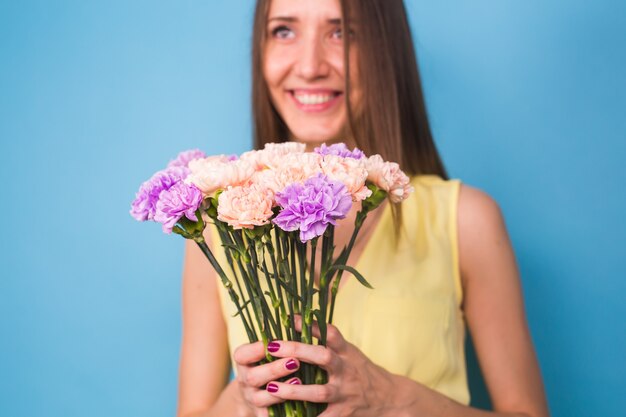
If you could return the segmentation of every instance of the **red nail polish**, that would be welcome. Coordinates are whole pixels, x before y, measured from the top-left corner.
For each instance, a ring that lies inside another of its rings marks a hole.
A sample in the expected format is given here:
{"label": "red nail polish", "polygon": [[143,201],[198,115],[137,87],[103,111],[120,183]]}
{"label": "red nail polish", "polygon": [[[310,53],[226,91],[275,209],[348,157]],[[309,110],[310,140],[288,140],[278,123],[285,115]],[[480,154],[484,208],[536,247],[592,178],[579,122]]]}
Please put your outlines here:
{"label": "red nail polish", "polygon": [[277,385],[273,383],[269,383],[266,388],[267,391],[271,393],[276,393],[278,391],[278,387]]}
{"label": "red nail polish", "polygon": [[267,350],[272,353],[274,353],[278,351],[280,347],[280,344],[277,342],[270,342],[267,347]]}
{"label": "red nail polish", "polygon": [[295,378],[288,382],[288,383],[292,385],[301,385],[301,381],[297,378]]}
{"label": "red nail polish", "polygon": [[293,359],[292,359],[287,362],[286,363],[285,365],[288,370],[296,370],[298,367],[298,363]]}

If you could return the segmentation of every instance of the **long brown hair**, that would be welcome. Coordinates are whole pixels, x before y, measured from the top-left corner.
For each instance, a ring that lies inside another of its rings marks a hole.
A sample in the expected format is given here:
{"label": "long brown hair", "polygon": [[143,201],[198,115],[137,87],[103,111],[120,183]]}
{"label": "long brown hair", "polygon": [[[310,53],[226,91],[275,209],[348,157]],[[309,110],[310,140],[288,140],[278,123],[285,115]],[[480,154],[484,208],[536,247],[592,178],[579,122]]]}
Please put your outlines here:
{"label": "long brown hair", "polygon": [[[342,14],[342,33],[348,34],[352,18],[358,22],[359,29],[354,38],[344,36],[345,97],[348,117],[348,129],[358,147],[368,155],[379,154],[386,160],[398,162],[407,175],[433,174],[448,180],[448,175],[434,143],[427,114],[412,37],[403,0],[340,0]],[[272,103],[267,85],[263,75],[263,54],[270,0],[257,0],[254,22],[252,46],[252,98],[255,148],[259,149],[269,142],[283,142],[289,139],[289,130]],[[355,117],[354,104],[349,101],[351,88],[349,50],[352,41],[358,45],[357,69],[361,94],[359,115]],[[402,227],[400,206],[393,204],[392,208],[396,233]]]}

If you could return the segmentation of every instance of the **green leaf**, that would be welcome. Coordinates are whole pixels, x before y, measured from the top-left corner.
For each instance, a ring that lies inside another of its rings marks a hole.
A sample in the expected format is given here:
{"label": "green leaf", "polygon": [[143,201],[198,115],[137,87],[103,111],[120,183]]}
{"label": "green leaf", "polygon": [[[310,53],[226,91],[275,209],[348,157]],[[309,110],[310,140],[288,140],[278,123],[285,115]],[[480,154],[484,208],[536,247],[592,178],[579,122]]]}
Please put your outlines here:
{"label": "green leaf", "polygon": [[177,223],[188,235],[194,238],[201,236],[203,231],[205,227],[205,223],[202,217],[200,210],[196,210],[196,215],[198,219],[197,221],[192,221],[185,217],[180,218]]}
{"label": "green leaf", "polygon": [[235,245],[230,243],[222,243],[221,246],[232,250],[235,252],[239,252],[239,248]]}
{"label": "green leaf", "polygon": [[192,237],[179,225],[177,224],[173,227],[172,232],[181,236],[187,239],[191,239]]}
{"label": "green leaf", "polygon": [[328,270],[334,270],[334,269],[347,271],[353,274],[361,284],[368,288],[373,289],[373,288],[361,274],[354,268],[350,266],[346,265],[334,265]]}
{"label": "green leaf", "polygon": [[260,322],[263,323],[263,330],[264,332],[265,328],[264,324],[265,318],[261,303],[261,301],[259,297],[255,296],[253,299],[254,305],[258,315],[259,319]]}
{"label": "green leaf", "polygon": [[241,306],[241,308],[231,317],[235,317],[238,316],[241,312],[242,314],[243,309],[252,301],[248,300]]}
{"label": "green leaf", "polygon": [[279,279],[277,280],[276,280],[283,289],[293,297],[294,297],[300,301],[301,302],[303,302],[303,300],[301,296],[295,293],[293,289],[281,280]]}
{"label": "green leaf", "polygon": [[317,323],[320,330],[320,340],[324,342],[324,344],[326,343],[327,327],[326,319],[322,316],[322,312],[318,309],[317,309],[313,311],[313,313],[316,318]]}

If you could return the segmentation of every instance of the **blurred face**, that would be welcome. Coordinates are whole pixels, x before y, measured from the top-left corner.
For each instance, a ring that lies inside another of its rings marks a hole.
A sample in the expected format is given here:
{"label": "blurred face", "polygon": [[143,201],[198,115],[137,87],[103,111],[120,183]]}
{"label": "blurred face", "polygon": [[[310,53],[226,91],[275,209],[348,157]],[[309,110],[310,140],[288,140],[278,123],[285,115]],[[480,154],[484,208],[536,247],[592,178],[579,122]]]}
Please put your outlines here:
{"label": "blurred face", "polygon": [[[274,105],[293,135],[291,139],[306,143],[310,148],[321,143],[338,141],[351,142],[345,135],[347,124],[347,115],[344,92],[345,80],[342,33],[341,28],[341,8],[338,0],[273,0],[270,6],[267,22],[263,72]],[[355,48],[351,47],[350,66],[353,70],[351,76],[352,104],[359,92],[355,76]]]}

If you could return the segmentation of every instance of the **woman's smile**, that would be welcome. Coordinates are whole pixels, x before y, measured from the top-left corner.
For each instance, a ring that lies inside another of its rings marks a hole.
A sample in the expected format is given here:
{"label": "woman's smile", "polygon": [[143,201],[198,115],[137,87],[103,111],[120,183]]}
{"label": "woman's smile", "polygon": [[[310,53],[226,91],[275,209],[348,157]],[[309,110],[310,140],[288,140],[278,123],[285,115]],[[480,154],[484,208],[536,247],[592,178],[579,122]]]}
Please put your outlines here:
{"label": "woman's smile", "polygon": [[292,98],[297,108],[305,112],[323,112],[331,109],[339,104],[343,98],[343,93],[335,90],[321,89],[296,89],[294,90],[287,90],[287,92]]}

